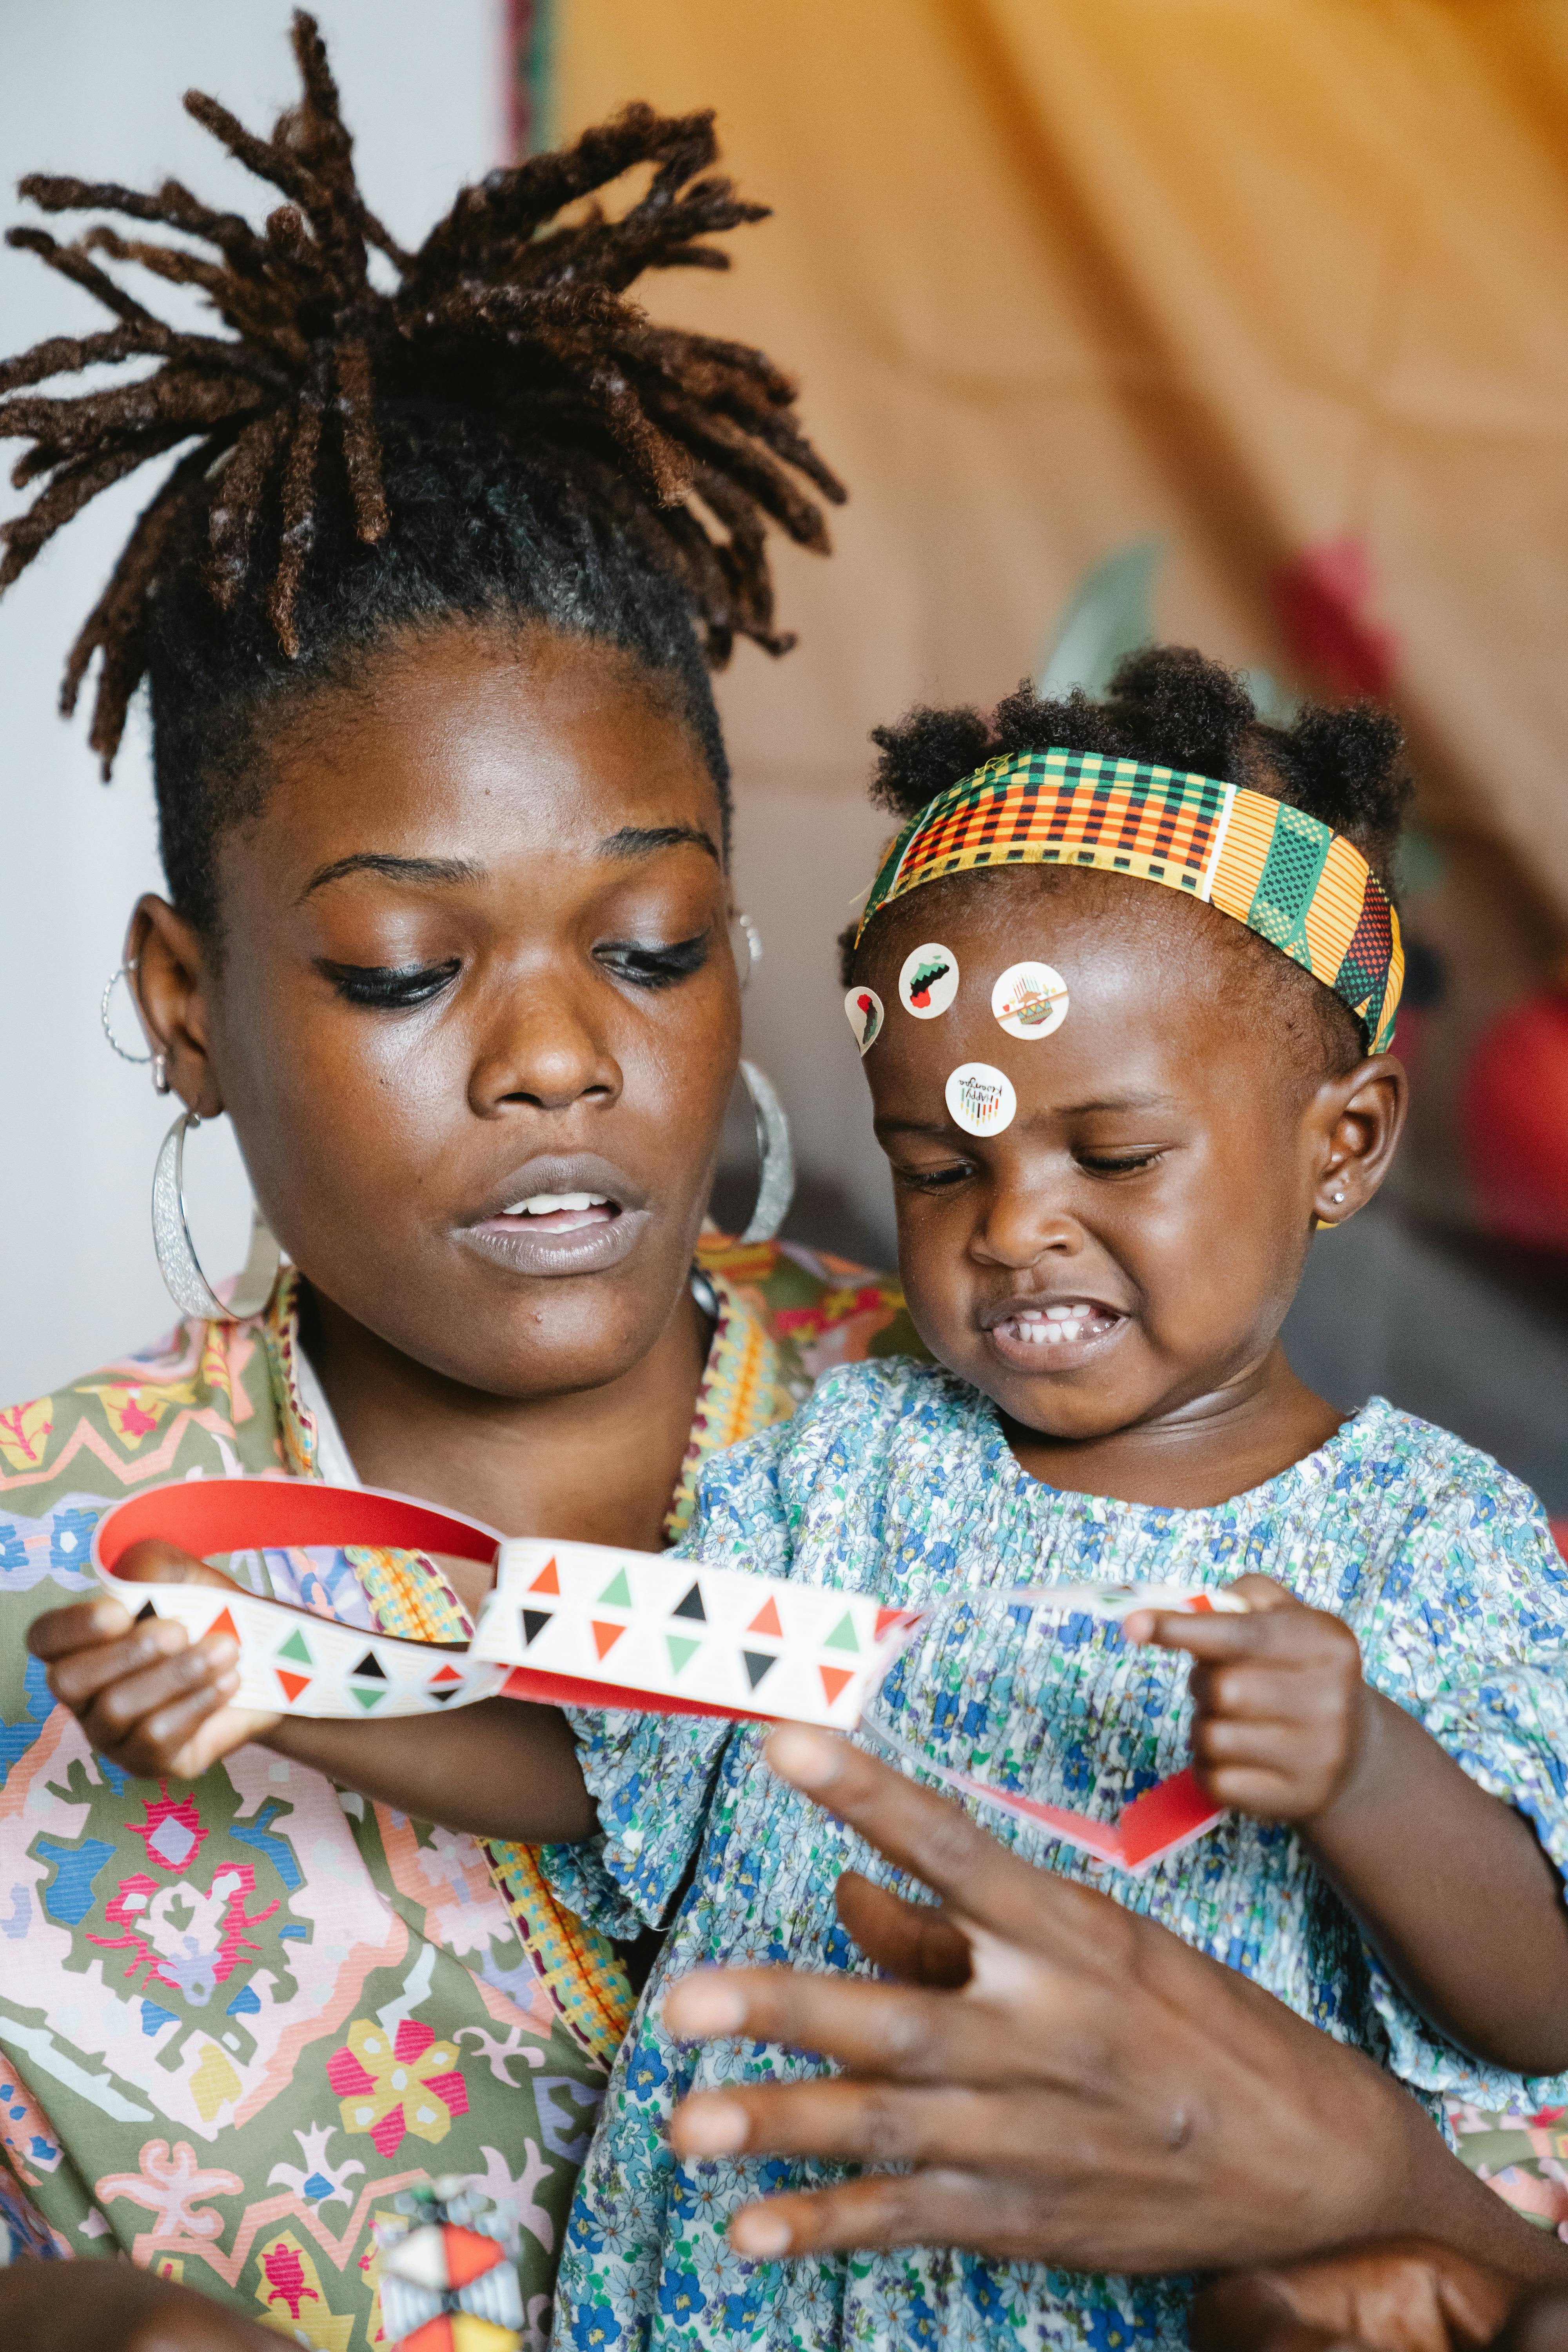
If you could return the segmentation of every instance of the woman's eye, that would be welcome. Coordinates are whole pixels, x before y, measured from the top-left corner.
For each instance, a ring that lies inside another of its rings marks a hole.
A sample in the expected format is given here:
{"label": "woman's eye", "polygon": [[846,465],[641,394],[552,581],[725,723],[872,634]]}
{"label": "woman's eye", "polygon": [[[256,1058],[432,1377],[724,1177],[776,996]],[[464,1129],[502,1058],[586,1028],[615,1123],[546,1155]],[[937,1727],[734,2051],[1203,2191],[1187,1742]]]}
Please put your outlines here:
{"label": "woman's eye", "polygon": [[710,957],[711,934],[706,931],[668,945],[616,941],[595,948],[595,958],[616,976],[641,989],[657,990],[668,987],[701,970]]}
{"label": "woman's eye", "polygon": [[425,1003],[447,987],[461,968],[460,960],[453,958],[435,966],[361,966],[320,960],[316,967],[347,1003],[374,1009],[405,1010]]}

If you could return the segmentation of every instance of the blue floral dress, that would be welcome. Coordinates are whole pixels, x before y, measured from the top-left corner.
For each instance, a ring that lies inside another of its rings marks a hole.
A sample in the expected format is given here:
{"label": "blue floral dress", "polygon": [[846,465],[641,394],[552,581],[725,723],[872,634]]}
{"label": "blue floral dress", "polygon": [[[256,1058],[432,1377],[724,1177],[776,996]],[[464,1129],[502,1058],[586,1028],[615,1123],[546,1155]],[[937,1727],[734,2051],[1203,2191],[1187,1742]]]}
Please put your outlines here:
{"label": "blue floral dress", "polygon": [[[1490,1459],[1376,1399],[1319,1451],[1258,1488],[1210,1509],[1158,1508],[1055,1491],[1018,1468],[988,1401],[939,1368],[892,1359],[829,1374],[791,1423],[709,1461],[684,1551],[692,1558],[935,1605],[921,1640],[899,1661],[879,1701],[897,1736],[936,1761],[1105,1816],[1188,1759],[1187,1660],[1124,1644],[1113,1624],[1010,1606],[995,1588],[1097,1577],[1214,1586],[1258,1570],[1352,1625],[1370,1683],[1409,1709],[1480,1783],[1528,1814],[1559,1868],[1567,1865],[1568,1577],[1535,1498]],[[590,1844],[545,1850],[545,1867],[564,1900],[610,1935],[625,1937],[677,1916],[620,2056],[573,2210],[561,2271],[555,2342],[561,2347],[910,2347],[1184,2345],[1190,2280],[1072,2274],[938,2250],[748,2263],[725,2241],[728,2215],[758,2194],[826,2182],[838,2168],[802,2160],[676,2161],[663,2137],[669,2111],[691,2088],[808,2076],[823,2062],[762,2044],[674,2045],[659,2021],[665,1985],[698,1965],[723,1962],[867,1970],[836,1917],[834,1884],[845,1865],[891,1875],[861,1842],[774,1780],[759,1760],[763,1729],[691,1719],[584,1712],[574,1720],[603,1834]],[[1207,1836],[1133,1880],[990,1808],[986,1825],[1045,1868],[1094,1884],[1255,1979],[1314,2023],[1393,2069],[1436,2112],[1445,2095],[1504,2107],[1521,2088],[1438,2040],[1383,1973],[1290,1830],[1230,1814]]]}

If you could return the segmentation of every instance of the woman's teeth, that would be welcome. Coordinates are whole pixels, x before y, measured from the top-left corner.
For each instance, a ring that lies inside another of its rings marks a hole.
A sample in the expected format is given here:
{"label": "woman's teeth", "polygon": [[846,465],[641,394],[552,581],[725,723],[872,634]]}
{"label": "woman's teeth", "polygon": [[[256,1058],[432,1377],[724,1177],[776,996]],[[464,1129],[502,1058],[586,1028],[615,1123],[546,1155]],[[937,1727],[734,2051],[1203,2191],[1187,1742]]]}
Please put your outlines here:
{"label": "woman's teeth", "polygon": [[1048,1305],[1045,1309],[1019,1309],[998,1328],[1011,1340],[1042,1347],[1074,1342],[1085,1335],[1106,1328],[1116,1318],[1107,1310],[1089,1301]]}
{"label": "woman's teeth", "polygon": [[574,1192],[564,1194],[539,1193],[510,1207],[500,1213],[510,1216],[542,1216],[563,1212],[579,1212],[609,1205],[607,1197],[585,1192]]}

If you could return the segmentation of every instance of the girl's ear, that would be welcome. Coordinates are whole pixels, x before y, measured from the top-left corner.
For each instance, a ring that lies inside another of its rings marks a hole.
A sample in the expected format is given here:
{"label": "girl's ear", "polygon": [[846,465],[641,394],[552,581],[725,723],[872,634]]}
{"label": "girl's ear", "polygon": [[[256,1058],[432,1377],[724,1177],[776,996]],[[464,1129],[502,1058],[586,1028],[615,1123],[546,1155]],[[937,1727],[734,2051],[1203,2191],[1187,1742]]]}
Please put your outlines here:
{"label": "girl's ear", "polygon": [[126,960],[142,1023],[153,1052],[164,1055],[170,1088],[204,1119],[219,1116],[225,1108],[209,1052],[210,960],[195,928],[160,897],[147,893],[137,903],[127,935]]}
{"label": "girl's ear", "polygon": [[1398,1144],[1408,1108],[1408,1082],[1403,1065],[1388,1053],[1362,1061],[1352,1071],[1321,1085],[1309,1108],[1306,1125],[1313,1214],[1324,1225],[1341,1224],[1368,1202],[1381,1186]]}

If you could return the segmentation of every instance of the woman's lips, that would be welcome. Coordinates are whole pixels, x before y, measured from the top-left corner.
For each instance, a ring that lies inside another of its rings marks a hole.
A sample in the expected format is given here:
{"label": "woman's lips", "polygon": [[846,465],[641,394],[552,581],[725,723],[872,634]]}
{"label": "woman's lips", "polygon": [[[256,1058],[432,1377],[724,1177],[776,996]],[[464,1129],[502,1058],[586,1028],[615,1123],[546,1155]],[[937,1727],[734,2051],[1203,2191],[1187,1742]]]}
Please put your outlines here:
{"label": "woman's lips", "polygon": [[1037,1307],[1015,1307],[988,1328],[985,1337],[1008,1367],[1037,1375],[1078,1368],[1126,1326],[1126,1316],[1095,1300],[1068,1300]]}
{"label": "woman's lips", "polygon": [[621,1262],[629,1254],[648,1221],[648,1211],[626,1208],[610,1197],[585,1193],[537,1193],[462,1230],[460,1237],[495,1262],[521,1274],[552,1276],[601,1272]]}

